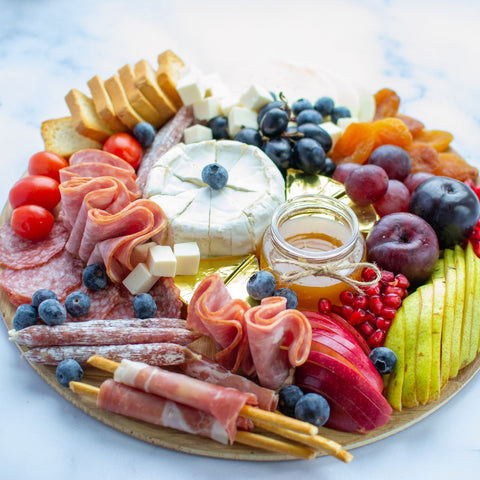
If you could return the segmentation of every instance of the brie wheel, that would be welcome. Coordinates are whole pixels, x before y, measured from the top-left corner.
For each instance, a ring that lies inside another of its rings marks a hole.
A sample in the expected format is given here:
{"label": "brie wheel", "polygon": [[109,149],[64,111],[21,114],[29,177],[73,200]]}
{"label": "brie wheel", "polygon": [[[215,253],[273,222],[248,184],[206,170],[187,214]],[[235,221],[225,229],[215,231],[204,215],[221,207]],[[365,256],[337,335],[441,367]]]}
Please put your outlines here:
{"label": "brie wheel", "polygon": [[[213,140],[188,145],[178,144],[161,157],[151,169],[144,194],[163,209],[168,219],[174,243],[194,242],[198,244],[202,257],[244,255],[255,252],[276,208],[285,201],[285,183],[281,173],[266,154],[257,147],[230,140],[213,141]],[[228,171],[228,181],[226,186],[219,190],[214,190],[204,183],[201,176],[203,168],[210,163],[218,163]]]}

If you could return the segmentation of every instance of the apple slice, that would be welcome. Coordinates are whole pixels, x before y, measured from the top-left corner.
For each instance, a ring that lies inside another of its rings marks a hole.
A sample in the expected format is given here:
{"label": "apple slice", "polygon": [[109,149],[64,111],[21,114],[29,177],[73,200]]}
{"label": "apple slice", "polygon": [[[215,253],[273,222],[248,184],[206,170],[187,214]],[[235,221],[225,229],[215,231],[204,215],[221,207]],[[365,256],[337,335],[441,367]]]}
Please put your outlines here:
{"label": "apple slice", "polygon": [[444,265],[445,287],[445,300],[443,324],[442,330],[441,363],[441,387],[444,387],[450,377],[452,350],[453,331],[454,329],[456,284],[456,272],[454,254],[453,250],[449,249],[444,249]]}
{"label": "apple slice", "polygon": [[402,394],[404,381],[405,367],[405,309],[399,309],[389,330],[386,338],[384,346],[394,351],[397,357],[397,363],[394,371],[385,377],[385,396],[392,407],[398,411],[402,411]]}
{"label": "apple slice", "polygon": [[417,339],[415,364],[416,384],[416,392],[417,400],[422,404],[426,404],[430,396],[430,390],[432,366],[432,327],[433,311],[432,307],[433,295],[433,284],[429,283],[419,288],[416,292],[420,294],[421,302],[421,307],[418,318],[417,329]]}
{"label": "apple slice", "polygon": [[[435,277],[432,278],[433,284],[433,298],[432,321],[432,357],[431,376],[430,393],[429,400],[436,400],[439,398],[441,386],[441,363],[442,341],[442,332],[446,298],[446,285],[444,277]],[[440,260],[442,270],[444,271],[444,261]]]}

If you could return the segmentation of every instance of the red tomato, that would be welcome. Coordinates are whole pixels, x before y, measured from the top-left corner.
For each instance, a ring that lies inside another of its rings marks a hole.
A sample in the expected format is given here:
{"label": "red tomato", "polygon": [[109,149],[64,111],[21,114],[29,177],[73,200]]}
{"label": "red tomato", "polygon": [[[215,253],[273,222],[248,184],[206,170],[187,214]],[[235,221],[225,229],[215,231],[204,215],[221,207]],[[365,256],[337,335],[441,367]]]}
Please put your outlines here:
{"label": "red tomato", "polygon": [[68,166],[68,163],[65,159],[54,153],[46,151],[43,151],[33,154],[29,161],[28,170],[29,175],[42,175],[50,177],[59,182],[59,170]]}
{"label": "red tomato", "polygon": [[20,206],[30,204],[42,206],[48,210],[52,210],[57,205],[61,198],[59,188],[59,183],[52,178],[41,175],[32,175],[19,179],[12,188],[9,193],[9,201],[14,209]]}
{"label": "red tomato", "polygon": [[23,205],[13,210],[10,222],[13,230],[19,235],[24,238],[33,240],[41,238],[47,235],[52,230],[54,223],[54,217],[50,212],[41,206],[33,205]]}
{"label": "red tomato", "polygon": [[136,170],[139,166],[142,155],[142,148],[139,142],[129,134],[125,133],[118,133],[109,137],[103,145],[103,150],[116,155],[126,161]]}

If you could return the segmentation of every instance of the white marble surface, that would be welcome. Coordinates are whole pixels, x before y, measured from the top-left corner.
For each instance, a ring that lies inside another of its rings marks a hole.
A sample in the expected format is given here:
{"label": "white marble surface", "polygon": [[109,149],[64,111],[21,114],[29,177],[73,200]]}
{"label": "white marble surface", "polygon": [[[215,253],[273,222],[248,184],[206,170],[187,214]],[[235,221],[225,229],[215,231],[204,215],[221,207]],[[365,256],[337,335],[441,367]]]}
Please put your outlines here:
{"label": "white marble surface", "polygon": [[[363,1],[346,0],[314,1],[157,1],[71,0],[67,2],[47,0],[0,0],[0,203],[6,202],[10,186],[25,171],[30,154],[43,149],[39,128],[43,120],[68,114],[63,97],[72,86],[86,91],[86,81],[95,74],[110,75],[123,64],[145,58],[155,62],[156,54],[169,47],[207,71],[231,71],[231,66],[240,65],[246,70],[259,61],[278,59],[331,69],[343,77],[364,82],[372,92],[385,85],[395,89],[402,96],[402,112],[421,118],[428,127],[450,130],[455,136],[455,147],[479,166],[480,92],[480,35],[478,24],[480,5],[476,0],[438,1]],[[474,378],[459,395],[435,414],[400,434],[354,451],[355,459],[349,466],[327,457],[308,462],[249,463],[201,458],[151,446],[117,432],[83,414],[46,385],[20,356],[3,331],[0,340],[0,470],[2,479],[147,479],[238,478],[289,479],[294,477],[331,479],[478,478],[480,463],[480,415],[478,407],[480,377]]]}

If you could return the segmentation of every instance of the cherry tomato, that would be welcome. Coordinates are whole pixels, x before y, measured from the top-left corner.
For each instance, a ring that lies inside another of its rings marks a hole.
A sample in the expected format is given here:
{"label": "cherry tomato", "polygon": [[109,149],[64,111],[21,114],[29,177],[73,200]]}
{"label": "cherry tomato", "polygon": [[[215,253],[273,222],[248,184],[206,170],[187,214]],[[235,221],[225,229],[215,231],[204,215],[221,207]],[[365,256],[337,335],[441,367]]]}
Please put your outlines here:
{"label": "cherry tomato", "polygon": [[14,209],[20,206],[30,204],[42,206],[48,210],[52,210],[57,205],[61,198],[59,188],[59,183],[52,178],[41,175],[32,175],[22,178],[13,186],[9,193],[9,201]]}
{"label": "cherry tomato", "polygon": [[54,179],[58,182],[60,181],[59,176],[59,170],[68,166],[68,162],[63,158],[53,152],[43,151],[33,154],[29,161],[28,170],[29,175],[42,175],[50,177]]}
{"label": "cherry tomato", "polygon": [[13,210],[10,221],[12,229],[19,235],[24,238],[33,240],[41,238],[47,235],[52,230],[54,223],[54,217],[49,211],[42,207],[37,205],[23,205]]}
{"label": "cherry tomato", "polygon": [[107,139],[103,146],[103,150],[116,155],[126,161],[136,170],[139,166],[142,155],[142,148],[139,142],[130,135],[126,133],[116,133]]}

